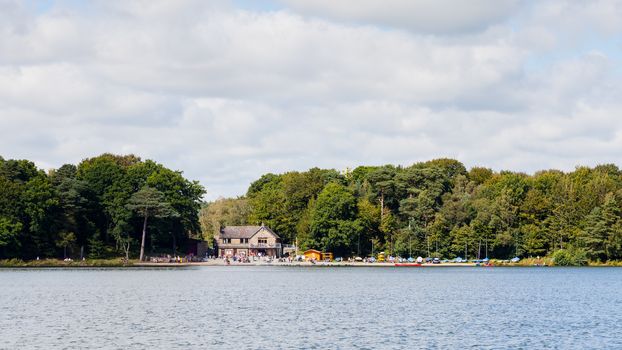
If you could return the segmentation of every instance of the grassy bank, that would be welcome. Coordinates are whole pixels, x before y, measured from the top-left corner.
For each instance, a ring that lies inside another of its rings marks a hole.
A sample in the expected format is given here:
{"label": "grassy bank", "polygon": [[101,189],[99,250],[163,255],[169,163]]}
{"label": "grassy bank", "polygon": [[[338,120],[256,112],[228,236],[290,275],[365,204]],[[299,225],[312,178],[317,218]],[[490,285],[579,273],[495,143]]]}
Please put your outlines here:
{"label": "grassy bank", "polygon": [[525,258],[515,263],[504,260],[500,260],[492,259],[491,261],[493,265],[498,266],[523,266],[521,267],[530,266],[554,266],[553,258],[548,257],[542,258]]}
{"label": "grassy bank", "polygon": [[[54,259],[30,260],[26,261],[18,259],[0,260],[0,268],[61,268],[66,267],[70,268],[89,267],[126,267],[139,266],[148,267],[186,266],[186,264],[169,263],[171,264],[142,262],[141,264],[138,260],[130,260],[126,262],[121,258],[115,258],[113,259],[90,259],[82,261],[66,261]],[[554,266],[556,266],[553,259],[549,257],[539,258],[525,258],[516,263],[512,263],[505,260],[491,260],[492,266],[513,267]],[[606,262],[594,261],[590,261],[586,266],[599,267],[622,267],[622,261],[610,261]],[[197,264],[195,265],[215,266],[220,265],[225,266],[224,262],[219,262],[214,260],[210,263]],[[346,263],[342,264],[338,263],[334,264],[317,266],[353,266],[357,264]],[[360,266],[380,266],[376,264],[364,264]],[[442,266],[458,266],[455,264],[445,264]],[[385,264],[388,266],[393,266],[393,264]],[[439,265],[430,265],[434,267]]]}
{"label": "grassy bank", "polygon": [[[554,260],[550,257],[544,257],[539,259],[535,258],[525,258],[516,263],[509,262],[501,260],[492,260],[492,263],[496,266],[519,266],[523,267],[530,266],[556,266]],[[586,266],[597,267],[605,267],[609,266],[614,267],[622,267],[622,261],[610,261],[605,262],[597,261],[588,261]]]}
{"label": "grassy bank", "polygon": [[66,261],[54,259],[31,260],[27,261],[18,259],[0,260],[0,268],[18,268],[22,267],[26,268],[35,267],[99,267],[116,267],[133,266],[138,260],[131,260],[126,262],[121,258],[115,258],[113,259],[93,259],[70,261]]}
{"label": "grassy bank", "polygon": [[588,266],[609,266],[622,267],[622,261],[609,261],[605,262],[595,261],[590,261],[589,263],[588,261]]}

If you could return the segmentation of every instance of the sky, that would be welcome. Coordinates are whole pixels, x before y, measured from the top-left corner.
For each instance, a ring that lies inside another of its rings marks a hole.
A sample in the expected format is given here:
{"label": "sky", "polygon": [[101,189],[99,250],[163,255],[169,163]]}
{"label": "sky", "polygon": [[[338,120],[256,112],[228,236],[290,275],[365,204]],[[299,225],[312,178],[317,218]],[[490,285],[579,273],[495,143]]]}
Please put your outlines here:
{"label": "sky", "polygon": [[457,158],[468,167],[479,166],[530,173],[544,169],[573,170],[577,165],[622,164],[622,1],[414,0],[240,0],[34,1],[0,0],[0,155],[6,159],[29,159],[45,170],[105,153],[134,154],[183,172],[187,178],[200,181],[207,189],[206,199],[243,195],[251,182],[268,172],[303,171],[312,167],[343,169],[364,165],[409,164],[441,157]]}

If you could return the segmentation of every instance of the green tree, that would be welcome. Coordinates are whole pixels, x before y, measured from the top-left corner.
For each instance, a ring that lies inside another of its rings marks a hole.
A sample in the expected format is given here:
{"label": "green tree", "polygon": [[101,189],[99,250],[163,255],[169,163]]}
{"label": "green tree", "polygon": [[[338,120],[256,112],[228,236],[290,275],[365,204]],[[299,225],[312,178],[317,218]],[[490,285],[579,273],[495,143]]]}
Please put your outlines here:
{"label": "green tree", "polygon": [[586,217],[586,225],[579,238],[581,247],[585,250],[587,255],[590,259],[603,261],[617,256],[619,243],[619,238],[622,234],[622,219],[620,216],[620,207],[613,193],[607,193],[603,206],[594,208],[590,214]]}
{"label": "green tree", "polygon": [[360,230],[358,233],[356,240],[356,248],[357,256],[371,252],[371,239],[380,240],[382,234],[381,229],[381,217],[380,208],[372,203],[366,198],[358,200],[357,207],[357,220],[360,225]]}
{"label": "green tree", "polygon": [[357,236],[357,230],[360,230],[360,225],[354,222],[356,218],[357,203],[356,199],[349,189],[342,185],[337,183],[329,183],[318,196],[312,216],[312,220],[310,229],[312,238],[315,243],[319,244],[321,249],[329,251],[331,250],[338,254],[348,253],[352,246],[352,238]]}
{"label": "green tree", "polygon": [[291,239],[291,227],[286,219],[287,215],[286,210],[286,200],[283,188],[282,176],[274,177],[270,177],[270,181],[262,183],[260,189],[249,193],[248,197],[252,210],[248,222],[252,224],[258,225],[262,223],[270,227],[280,235],[283,234],[285,240]]}
{"label": "green tree", "polygon": [[523,244],[522,249],[527,255],[532,256],[545,256],[547,252],[547,246],[548,240],[545,231],[541,229],[541,228],[534,224],[527,224],[520,227]]}
{"label": "green tree", "polygon": [[67,248],[73,245],[76,241],[76,237],[74,233],[72,232],[61,232],[58,236],[56,243],[57,247],[63,248],[63,253],[64,259],[67,259]]}
{"label": "green tree", "polygon": [[142,233],[140,251],[139,260],[143,262],[148,219],[151,217],[157,218],[174,217],[179,215],[164,198],[164,195],[156,189],[148,186],[146,186],[132,195],[127,206],[127,208],[134,211],[140,215],[143,219]]}
{"label": "green tree", "polygon": [[463,257],[464,259],[468,259],[470,255],[472,258],[477,252],[477,243],[478,243],[476,234],[471,226],[464,225],[460,227],[456,227],[450,232],[451,242],[451,249],[453,253],[457,256]]}
{"label": "green tree", "polygon": [[[19,248],[21,243],[19,240],[19,235],[22,229],[22,224],[20,223],[5,217],[0,217],[0,252],[2,252],[7,246],[11,247],[11,245],[15,249]],[[11,255],[6,252],[6,251],[0,256],[7,257]]]}
{"label": "green tree", "polygon": [[165,221],[161,221],[157,231],[158,235],[152,237],[164,241],[172,240],[174,252],[179,242],[182,243],[189,237],[199,239],[201,230],[198,215],[201,205],[201,198],[205,192],[204,188],[196,181],[190,181],[184,178],[181,172],[168,169],[158,164],[156,169],[147,177],[146,182],[147,186],[153,187],[161,192],[165,201],[172,207],[177,214]]}
{"label": "green tree", "polygon": [[53,217],[58,207],[58,199],[46,174],[37,168],[32,162],[24,160],[5,160],[0,157],[0,218],[3,218],[4,238],[5,243],[0,251],[0,257],[13,258],[32,258],[39,255],[53,255],[55,249],[54,242],[54,230]]}
{"label": "green tree", "polygon": [[215,237],[219,235],[221,228],[226,226],[245,225],[248,223],[248,218],[251,212],[251,208],[248,200],[244,198],[224,198],[208,203],[204,204],[200,211],[199,218],[204,239],[211,243]]}
{"label": "green tree", "polygon": [[381,215],[384,215],[386,206],[392,210],[397,210],[399,202],[396,191],[396,185],[395,178],[398,173],[398,169],[391,165],[384,165],[386,166],[379,167],[369,173],[367,177],[367,181],[370,186],[370,191],[371,195],[370,200],[379,203],[381,210]]}
{"label": "green tree", "polygon": [[491,169],[487,168],[479,167],[472,167],[468,174],[468,178],[472,181],[477,185],[479,185],[483,184],[493,177],[494,173]]}

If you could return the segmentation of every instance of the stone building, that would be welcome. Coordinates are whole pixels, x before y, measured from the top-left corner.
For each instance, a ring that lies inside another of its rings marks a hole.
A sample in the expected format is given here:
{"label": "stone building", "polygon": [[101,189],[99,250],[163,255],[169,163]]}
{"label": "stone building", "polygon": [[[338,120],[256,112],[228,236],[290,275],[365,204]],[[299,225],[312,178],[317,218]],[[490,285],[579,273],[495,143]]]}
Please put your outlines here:
{"label": "stone building", "polygon": [[271,256],[282,257],[282,246],[280,238],[273,230],[266,226],[261,226],[229,226],[221,228],[219,236],[215,238],[218,255],[221,257],[230,256]]}

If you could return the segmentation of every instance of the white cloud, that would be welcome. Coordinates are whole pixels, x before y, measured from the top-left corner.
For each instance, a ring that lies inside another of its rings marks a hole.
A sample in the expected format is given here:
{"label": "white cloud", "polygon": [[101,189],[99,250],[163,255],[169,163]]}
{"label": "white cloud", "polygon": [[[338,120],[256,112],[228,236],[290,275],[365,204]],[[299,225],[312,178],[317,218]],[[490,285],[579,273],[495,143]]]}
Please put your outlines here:
{"label": "white cloud", "polygon": [[518,8],[519,0],[476,0],[464,1],[442,0],[344,0],[340,1],[324,0],[307,1],[303,0],[280,0],[294,10],[306,14],[315,15],[350,22],[399,28],[427,33],[451,33],[480,30],[506,19]]}
{"label": "white cloud", "polygon": [[42,167],[55,167],[104,152],[124,153],[131,152],[163,163],[201,181],[208,189],[208,198],[243,194],[250,182],[264,173],[306,169],[314,166],[342,168],[361,164],[408,163],[442,156],[455,157],[467,164],[527,171],[555,167],[571,170],[577,164],[621,161],[617,152],[622,141],[620,63],[611,49],[620,33],[620,2],[569,2],[553,0],[526,4],[519,2],[472,3],[462,11],[441,11],[443,2],[394,2],[390,8],[374,11],[380,2],[357,1],[358,6],[340,7],[346,2],[313,2],[311,10],[294,1],[287,1],[288,9],[273,11],[249,11],[236,8],[232,3],[197,1],[101,1],[75,8],[60,2],[47,12],[38,13],[19,2],[0,1],[0,156],[33,159]]}

